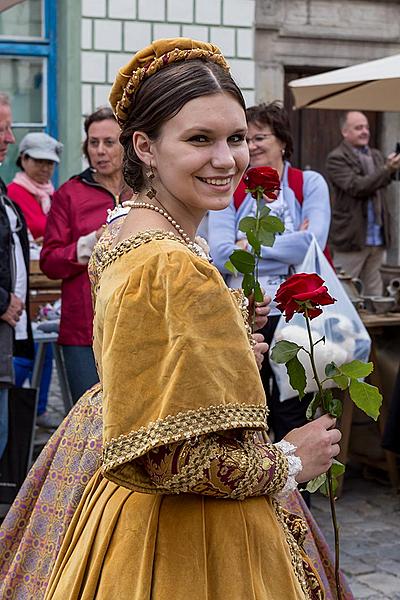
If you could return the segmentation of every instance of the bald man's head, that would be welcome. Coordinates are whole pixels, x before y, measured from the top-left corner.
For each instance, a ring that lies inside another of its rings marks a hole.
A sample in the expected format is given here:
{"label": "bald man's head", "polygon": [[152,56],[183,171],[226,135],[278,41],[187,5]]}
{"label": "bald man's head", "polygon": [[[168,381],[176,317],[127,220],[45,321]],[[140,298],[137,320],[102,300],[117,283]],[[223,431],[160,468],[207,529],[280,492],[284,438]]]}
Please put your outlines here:
{"label": "bald man's head", "polygon": [[343,120],[341,126],[341,132],[344,139],[354,147],[361,147],[369,145],[370,133],[368,119],[364,113],[357,111],[348,111]]}

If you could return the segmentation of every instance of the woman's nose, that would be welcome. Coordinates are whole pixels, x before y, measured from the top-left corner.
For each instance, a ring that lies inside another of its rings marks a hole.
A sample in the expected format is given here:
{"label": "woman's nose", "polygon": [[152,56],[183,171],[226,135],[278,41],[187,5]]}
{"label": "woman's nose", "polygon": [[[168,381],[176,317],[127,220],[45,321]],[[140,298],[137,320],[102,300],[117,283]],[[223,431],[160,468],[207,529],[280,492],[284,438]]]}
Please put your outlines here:
{"label": "woman's nose", "polygon": [[222,169],[223,168],[228,169],[232,168],[235,164],[235,160],[233,156],[231,148],[228,144],[224,143],[219,145],[215,148],[215,153],[211,161],[212,166]]}

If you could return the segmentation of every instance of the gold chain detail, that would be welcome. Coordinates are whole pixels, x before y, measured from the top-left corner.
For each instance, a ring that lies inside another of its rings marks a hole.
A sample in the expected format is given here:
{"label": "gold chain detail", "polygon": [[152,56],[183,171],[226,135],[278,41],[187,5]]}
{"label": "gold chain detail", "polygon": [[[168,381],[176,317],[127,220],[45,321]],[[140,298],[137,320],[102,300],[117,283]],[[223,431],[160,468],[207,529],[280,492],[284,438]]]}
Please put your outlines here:
{"label": "gold chain detail", "polygon": [[188,248],[192,252],[201,258],[204,258],[204,254],[194,243],[188,244],[174,232],[169,232],[161,230],[148,230],[150,231],[140,232],[129,237],[116,244],[116,247],[104,251],[100,257],[98,257],[99,260],[98,271],[102,272],[119,257],[125,254],[134,248],[137,248],[144,244],[148,243],[154,240],[162,240],[167,239],[179,242],[182,245]]}

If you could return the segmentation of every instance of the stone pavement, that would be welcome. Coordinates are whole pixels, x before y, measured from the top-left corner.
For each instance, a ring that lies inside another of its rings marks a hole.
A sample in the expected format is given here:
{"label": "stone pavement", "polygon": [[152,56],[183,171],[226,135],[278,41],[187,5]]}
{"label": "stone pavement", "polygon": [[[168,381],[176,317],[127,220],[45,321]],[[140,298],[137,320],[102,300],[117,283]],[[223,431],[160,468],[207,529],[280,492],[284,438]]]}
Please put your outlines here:
{"label": "stone pavement", "polygon": [[[348,578],[356,600],[400,600],[400,495],[396,495],[389,487],[370,480],[363,479],[359,468],[348,468],[342,496],[337,502],[338,521],[341,527],[341,565]],[[329,505],[328,499],[316,493],[312,499],[314,515],[331,547],[334,548]],[[49,410],[62,419],[63,407],[58,386],[56,373],[54,371],[50,393]],[[38,443],[44,444],[50,435],[38,429],[36,438]]]}
{"label": "stone pavement", "polygon": [[[394,493],[391,488],[375,482],[362,479],[360,470],[349,468],[342,496],[336,503],[337,512],[340,528],[341,565],[349,580],[355,599],[378,600],[400,600],[400,495]],[[317,494],[312,498],[313,513],[332,549],[334,548],[329,502],[327,498]]]}

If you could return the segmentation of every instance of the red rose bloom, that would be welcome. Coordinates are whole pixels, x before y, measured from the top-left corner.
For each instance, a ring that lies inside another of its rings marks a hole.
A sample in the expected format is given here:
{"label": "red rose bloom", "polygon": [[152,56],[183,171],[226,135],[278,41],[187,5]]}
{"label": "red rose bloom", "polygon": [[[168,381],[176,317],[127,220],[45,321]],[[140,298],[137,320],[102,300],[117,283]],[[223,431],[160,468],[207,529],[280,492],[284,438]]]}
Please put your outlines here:
{"label": "red rose bloom", "polygon": [[275,200],[277,199],[280,189],[280,181],[278,173],[275,168],[267,167],[255,167],[248,170],[244,178],[244,182],[254,198],[257,198],[257,192],[259,187],[263,194],[269,198]]}
{"label": "red rose bloom", "polygon": [[319,306],[334,304],[336,300],[329,295],[328,290],[320,276],[316,274],[299,273],[291,276],[278,288],[275,298],[278,309],[285,314],[286,323],[293,317],[294,313],[305,313],[307,308],[307,315],[312,319],[323,313]]}

